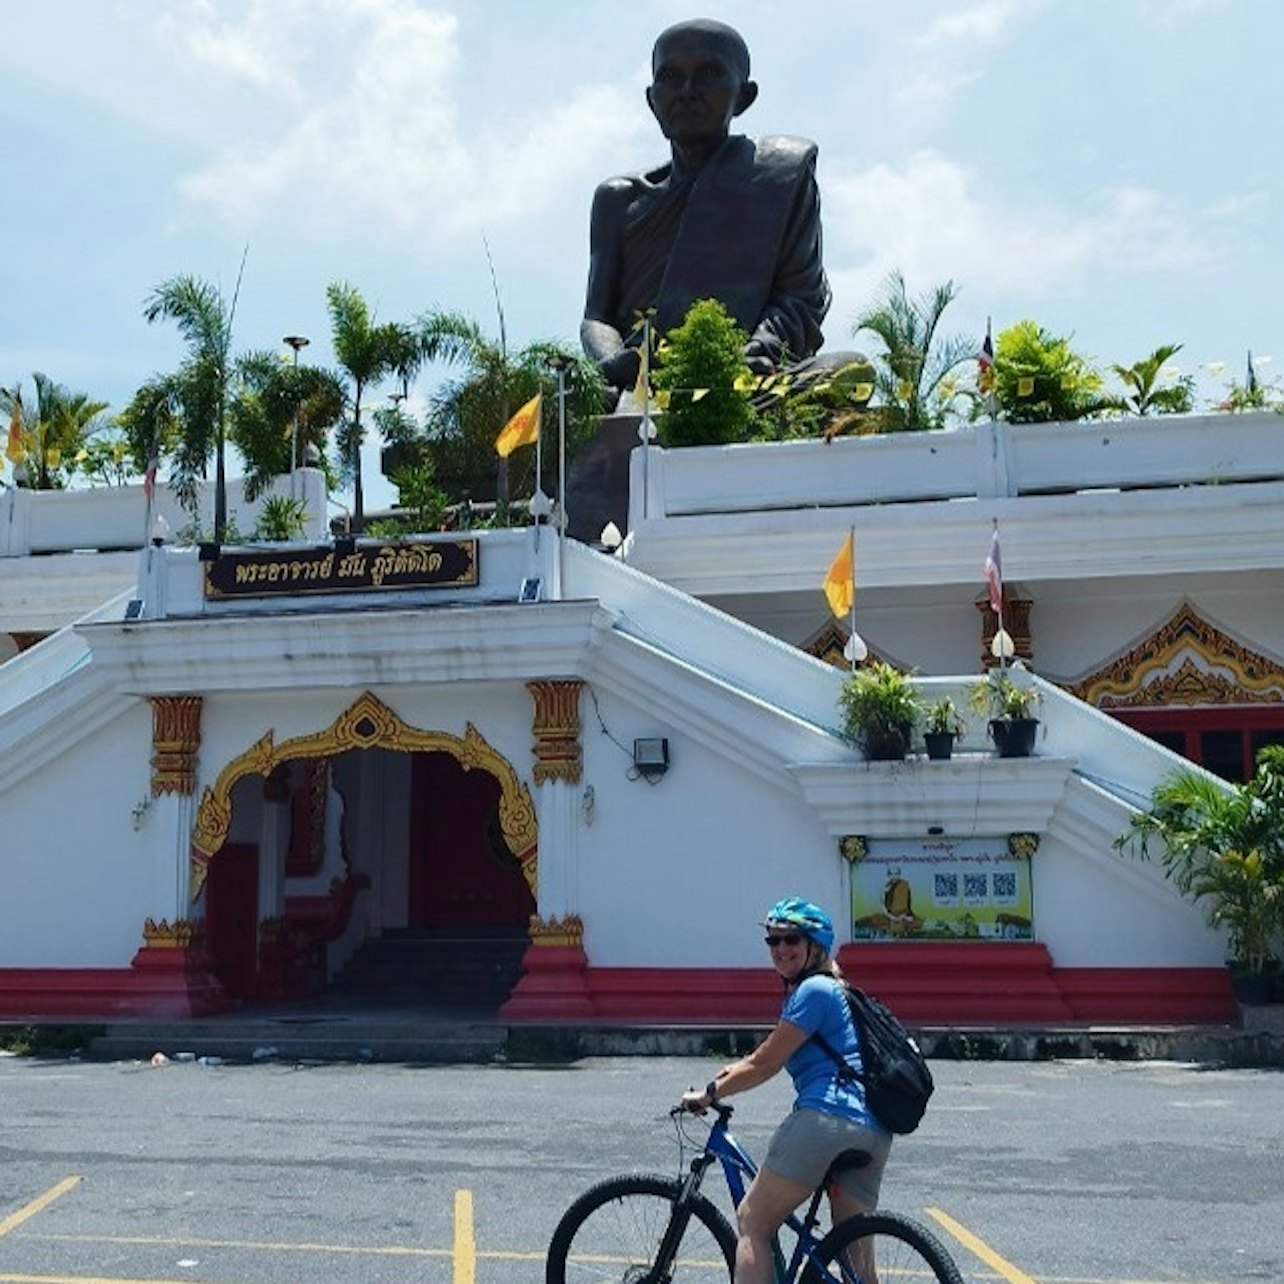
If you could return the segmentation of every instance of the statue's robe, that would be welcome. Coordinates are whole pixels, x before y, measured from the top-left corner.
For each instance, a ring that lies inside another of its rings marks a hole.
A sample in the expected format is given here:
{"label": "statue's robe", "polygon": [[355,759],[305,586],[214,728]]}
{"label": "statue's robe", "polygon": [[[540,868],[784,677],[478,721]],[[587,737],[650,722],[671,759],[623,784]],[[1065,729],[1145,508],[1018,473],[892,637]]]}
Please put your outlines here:
{"label": "statue's robe", "polygon": [[635,347],[637,313],[656,308],[655,329],[661,335],[681,323],[693,301],[716,298],[775,363],[796,362],[817,352],[823,341],[820,327],[832,298],[822,265],[819,196],[815,180],[816,146],[807,140],[783,135],[756,140],[732,135],[692,179],[674,182],[671,164],[633,178],[634,194],[626,214],[616,329]]}

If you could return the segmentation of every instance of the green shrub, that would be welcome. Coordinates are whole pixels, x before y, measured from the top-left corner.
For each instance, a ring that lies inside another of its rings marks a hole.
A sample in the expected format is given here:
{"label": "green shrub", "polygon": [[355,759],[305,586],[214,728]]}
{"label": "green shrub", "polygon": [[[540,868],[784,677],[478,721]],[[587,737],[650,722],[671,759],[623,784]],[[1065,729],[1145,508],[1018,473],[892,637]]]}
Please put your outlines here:
{"label": "green shrub", "polygon": [[682,324],[669,332],[660,345],[652,381],[655,390],[668,394],[666,410],[658,424],[660,440],[665,447],[723,444],[744,440],[752,415],[747,395],[735,386],[746,381],[750,373],[742,354],[747,338],[720,302],[710,299],[694,302]]}

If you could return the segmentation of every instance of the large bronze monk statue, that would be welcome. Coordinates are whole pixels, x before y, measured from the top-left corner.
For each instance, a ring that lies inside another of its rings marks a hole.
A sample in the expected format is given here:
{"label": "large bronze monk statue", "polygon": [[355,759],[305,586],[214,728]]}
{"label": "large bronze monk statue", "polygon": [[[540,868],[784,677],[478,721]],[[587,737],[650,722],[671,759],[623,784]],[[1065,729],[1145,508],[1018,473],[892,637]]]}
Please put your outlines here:
{"label": "large bronze monk statue", "polygon": [[731,121],[754,103],[759,89],[750,78],[750,58],[744,39],[731,27],[708,19],[668,27],[655,42],[647,101],[672,149],[670,162],[643,174],[607,179],[596,190],[591,213],[590,270],[581,336],[585,351],[598,362],[607,383],[618,390],[633,386],[638,375],[641,334],[636,317],[653,308],[657,335],[680,324],[693,301],[718,298],[749,336],[745,357],[754,373],[765,374],[813,355],[822,344],[821,326],[832,296],[822,267],[819,197],[814,175],[816,148],[809,140],[785,136],[753,139],[729,133]]}

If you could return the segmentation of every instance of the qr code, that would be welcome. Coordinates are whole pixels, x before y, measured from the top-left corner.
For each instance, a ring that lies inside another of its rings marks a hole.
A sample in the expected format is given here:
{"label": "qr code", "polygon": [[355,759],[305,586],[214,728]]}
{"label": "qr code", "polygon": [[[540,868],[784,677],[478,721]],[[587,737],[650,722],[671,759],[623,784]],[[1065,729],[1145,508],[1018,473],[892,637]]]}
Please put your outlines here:
{"label": "qr code", "polygon": [[986,874],[964,874],[964,898],[970,902],[983,901],[988,898],[988,879]]}
{"label": "qr code", "polygon": [[957,902],[959,895],[958,875],[954,873],[935,873],[934,878],[934,898],[937,903],[950,903]]}
{"label": "qr code", "polygon": [[1015,900],[1016,894],[1016,875],[1012,871],[992,874],[994,899]]}

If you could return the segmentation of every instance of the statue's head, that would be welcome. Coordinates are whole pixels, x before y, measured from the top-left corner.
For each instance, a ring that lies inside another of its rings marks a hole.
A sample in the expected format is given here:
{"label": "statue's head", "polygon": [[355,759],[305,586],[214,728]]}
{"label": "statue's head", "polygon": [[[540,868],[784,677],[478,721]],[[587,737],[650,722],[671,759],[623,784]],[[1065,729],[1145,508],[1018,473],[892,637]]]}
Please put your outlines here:
{"label": "statue's head", "polygon": [[747,109],[755,101],[758,89],[750,77],[750,55],[745,41],[735,29],[717,21],[702,19],[683,22],[667,28],[656,40],[652,57],[653,80],[647,91],[647,100],[666,137],[681,145],[697,145],[726,137],[732,119]]}

